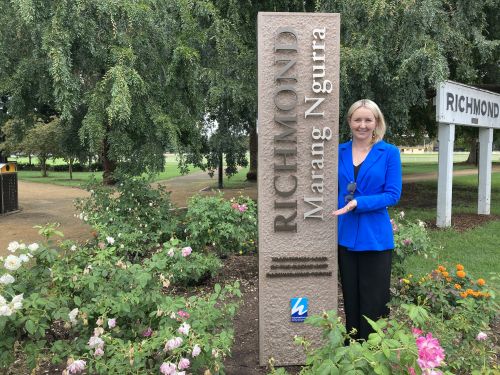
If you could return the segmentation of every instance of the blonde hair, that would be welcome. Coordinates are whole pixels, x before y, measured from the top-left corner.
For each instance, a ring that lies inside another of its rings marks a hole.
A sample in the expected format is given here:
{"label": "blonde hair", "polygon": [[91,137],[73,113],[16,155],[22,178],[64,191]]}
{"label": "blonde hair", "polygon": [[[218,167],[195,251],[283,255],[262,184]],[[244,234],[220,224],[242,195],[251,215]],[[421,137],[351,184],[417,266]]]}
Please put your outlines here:
{"label": "blonde hair", "polygon": [[352,104],[348,111],[347,116],[347,122],[351,119],[352,114],[359,108],[364,107],[370,110],[373,114],[376,120],[376,126],[373,133],[373,138],[372,143],[375,143],[383,139],[386,131],[386,125],[385,120],[383,114],[380,109],[376,103],[368,99],[361,99]]}

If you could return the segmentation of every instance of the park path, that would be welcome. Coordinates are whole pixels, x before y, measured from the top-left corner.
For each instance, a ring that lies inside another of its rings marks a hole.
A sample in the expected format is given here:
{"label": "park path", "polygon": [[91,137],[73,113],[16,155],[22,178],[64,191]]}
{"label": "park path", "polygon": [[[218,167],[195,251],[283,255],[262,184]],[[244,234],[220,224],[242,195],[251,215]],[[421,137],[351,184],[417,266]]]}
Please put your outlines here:
{"label": "park path", "polygon": [[[20,211],[6,215],[0,215],[0,256],[6,256],[8,243],[15,240],[29,243],[42,240],[34,226],[55,222],[61,223],[61,231],[65,234],[65,238],[77,241],[85,241],[91,237],[91,228],[73,215],[76,213],[73,203],[74,199],[88,196],[87,192],[79,188],[37,183],[33,182],[19,181],[19,201]],[[206,194],[213,194],[216,190],[204,191],[207,187],[216,185],[216,180],[209,177],[206,172],[196,172],[188,175],[157,182],[171,191],[172,202],[178,207],[185,207],[188,198],[197,193]],[[257,199],[257,185],[256,183],[241,189],[226,189],[224,193],[226,197],[236,196],[240,194],[249,196],[253,199]],[[412,182],[437,179],[437,172],[404,176],[403,182]],[[454,171],[454,176],[477,174],[477,169]],[[493,172],[500,172],[500,167],[494,167]]]}

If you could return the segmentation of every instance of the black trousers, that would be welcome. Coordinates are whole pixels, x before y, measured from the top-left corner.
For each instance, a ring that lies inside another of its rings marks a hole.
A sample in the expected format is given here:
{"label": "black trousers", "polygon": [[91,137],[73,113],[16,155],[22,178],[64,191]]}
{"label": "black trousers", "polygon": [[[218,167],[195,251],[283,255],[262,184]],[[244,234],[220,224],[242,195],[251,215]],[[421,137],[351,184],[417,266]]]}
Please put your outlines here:
{"label": "black trousers", "polygon": [[349,251],[344,246],[339,246],[338,259],[344,302],[344,306],[346,318],[346,328],[349,333],[354,327],[357,333],[351,337],[358,339],[367,339],[369,334],[374,331],[363,316],[367,317],[374,321],[389,314],[389,308],[386,306],[390,299],[390,278],[391,272],[392,250],[378,251]]}

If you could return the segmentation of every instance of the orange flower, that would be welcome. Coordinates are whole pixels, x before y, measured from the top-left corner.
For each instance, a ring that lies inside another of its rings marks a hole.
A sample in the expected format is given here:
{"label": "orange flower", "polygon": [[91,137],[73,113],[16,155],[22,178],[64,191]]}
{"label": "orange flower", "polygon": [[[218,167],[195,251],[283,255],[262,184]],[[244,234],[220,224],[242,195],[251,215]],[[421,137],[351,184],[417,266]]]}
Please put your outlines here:
{"label": "orange flower", "polygon": [[442,275],[445,277],[448,277],[449,275],[449,273],[445,271],[443,273],[442,271]]}
{"label": "orange flower", "polygon": [[486,284],[484,279],[481,278],[477,280],[477,284],[480,286],[484,286]]}
{"label": "orange flower", "polygon": [[461,278],[463,278],[467,275],[466,274],[463,270],[460,270],[456,272],[456,275]]}
{"label": "orange flower", "polygon": [[453,281],[452,280],[452,278],[450,277],[446,277],[446,281],[449,282]]}
{"label": "orange flower", "polygon": [[464,270],[464,266],[460,264],[457,264],[456,267],[457,271],[462,271]]}
{"label": "orange flower", "polygon": [[469,295],[465,292],[461,292],[463,293],[460,293],[460,296],[463,298],[465,298]]}
{"label": "orange flower", "polygon": [[460,290],[461,289],[461,285],[460,284],[456,284],[454,285],[455,289]]}
{"label": "orange flower", "polygon": [[475,292],[471,289],[467,289],[465,292],[468,294],[466,295],[471,295]]}
{"label": "orange flower", "polygon": [[442,272],[446,271],[446,268],[440,265],[438,267],[438,271]]}

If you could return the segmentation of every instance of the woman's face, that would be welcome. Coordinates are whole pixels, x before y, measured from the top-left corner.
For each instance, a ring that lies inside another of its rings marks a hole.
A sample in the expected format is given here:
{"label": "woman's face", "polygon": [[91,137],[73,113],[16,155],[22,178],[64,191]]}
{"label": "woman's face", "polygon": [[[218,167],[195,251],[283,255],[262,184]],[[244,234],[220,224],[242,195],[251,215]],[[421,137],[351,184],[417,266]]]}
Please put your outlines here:
{"label": "woman's face", "polygon": [[371,110],[365,107],[361,107],[353,112],[349,120],[349,124],[353,138],[358,141],[362,141],[371,140],[373,136],[373,133],[377,125],[377,122],[374,115]]}

